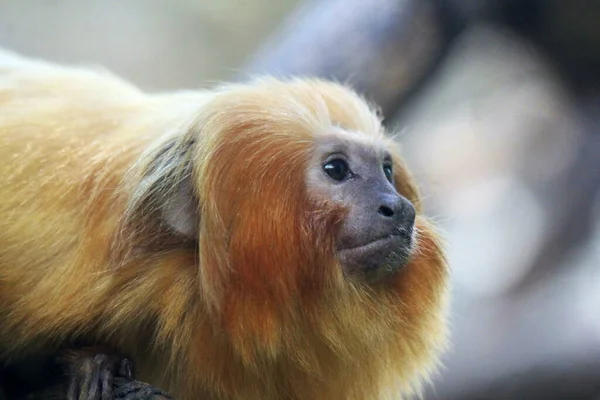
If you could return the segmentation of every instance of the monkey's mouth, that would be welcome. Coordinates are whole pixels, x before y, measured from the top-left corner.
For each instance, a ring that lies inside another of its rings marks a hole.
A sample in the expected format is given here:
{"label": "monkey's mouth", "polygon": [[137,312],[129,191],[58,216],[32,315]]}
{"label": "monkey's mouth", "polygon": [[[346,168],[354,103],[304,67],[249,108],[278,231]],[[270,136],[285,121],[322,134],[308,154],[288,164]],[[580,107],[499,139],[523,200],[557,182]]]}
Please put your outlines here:
{"label": "monkey's mouth", "polygon": [[343,248],[339,249],[339,259],[344,269],[349,273],[353,274],[358,273],[367,275],[376,273],[378,275],[391,273],[395,272],[407,264],[410,258],[413,249],[414,237],[413,229],[395,228],[392,232],[384,236],[376,238],[367,243],[356,246]]}
{"label": "monkey's mouth", "polygon": [[403,227],[395,227],[391,232],[386,235],[373,239],[368,242],[363,244],[340,248],[341,252],[347,251],[360,250],[360,249],[367,250],[373,247],[384,246],[387,244],[385,243],[401,240],[412,242],[414,234],[413,229],[407,229]]}

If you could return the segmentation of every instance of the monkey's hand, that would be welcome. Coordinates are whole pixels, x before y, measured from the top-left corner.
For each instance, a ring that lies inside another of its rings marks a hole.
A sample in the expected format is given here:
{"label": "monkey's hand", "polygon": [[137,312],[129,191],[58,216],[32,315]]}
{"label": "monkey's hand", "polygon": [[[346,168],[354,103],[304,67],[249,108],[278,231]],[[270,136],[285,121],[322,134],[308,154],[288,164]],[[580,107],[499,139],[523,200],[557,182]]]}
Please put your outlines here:
{"label": "monkey's hand", "polygon": [[112,400],[174,400],[168,394],[156,388],[145,383],[123,377],[116,377],[114,383],[114,387]]}
{"label": "monkey's hand", "polygon": [[115,382],[115,378],[120,377],[133,382],[133,365],[131,361],[125,357],[112,351],[102,348],[88,348],[75,350],[66,356],[67,363],[69,364],[69,385],[67,395],[67,400],[112,400],[116,398],[114,393],[113,386]]}

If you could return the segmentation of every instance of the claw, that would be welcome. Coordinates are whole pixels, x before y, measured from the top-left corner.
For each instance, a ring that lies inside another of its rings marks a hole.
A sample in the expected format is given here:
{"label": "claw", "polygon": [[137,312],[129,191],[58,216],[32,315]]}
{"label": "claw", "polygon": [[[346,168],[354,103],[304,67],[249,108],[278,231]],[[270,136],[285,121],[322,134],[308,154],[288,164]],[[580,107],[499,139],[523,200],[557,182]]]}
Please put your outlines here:
{"label": "claw", "polygon": [[119,366],[118,375],[121,377],[129,379],[133,379],[133,364],[130,360],[125,358],[121,362]]}

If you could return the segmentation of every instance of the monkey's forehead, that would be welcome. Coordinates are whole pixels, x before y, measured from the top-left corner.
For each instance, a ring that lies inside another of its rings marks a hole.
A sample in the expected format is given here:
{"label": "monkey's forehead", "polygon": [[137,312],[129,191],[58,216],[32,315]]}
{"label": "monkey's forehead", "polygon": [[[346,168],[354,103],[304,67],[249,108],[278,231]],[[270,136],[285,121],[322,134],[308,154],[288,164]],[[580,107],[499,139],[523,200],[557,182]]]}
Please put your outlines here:
{"label": "monkey's forehead", "polygon": [[315,143],[322,152],[332,153],[349,151],[355,153],[365,155],[374,155],[380,158],[391,158],[391,154],[390,150],[394,145],[392,139],[387,137],[382,133],[377,135],[370,134],[366,134],[362,132],[345,129],[340,127],[338,127],[319,133],[315,135]]}

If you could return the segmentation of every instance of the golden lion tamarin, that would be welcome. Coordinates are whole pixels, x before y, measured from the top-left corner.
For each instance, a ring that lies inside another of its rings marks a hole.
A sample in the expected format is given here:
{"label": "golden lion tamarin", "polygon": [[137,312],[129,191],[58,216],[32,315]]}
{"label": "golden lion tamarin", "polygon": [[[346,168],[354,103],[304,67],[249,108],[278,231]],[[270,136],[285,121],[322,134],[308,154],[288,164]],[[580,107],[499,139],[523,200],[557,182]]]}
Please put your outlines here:
{"label": "golden lion tamarin", "polygon": [[372,399],[415,391],[434,366],[445,341],[444,311],[447,269],[439,240],[423,212],[417,188],[374,109],[351,89],[335,83],[312,79],[259,79],[247,84],[223,85],[214,90],[149,95],[105,72],[60,66],[5,53],[0,56],[0,350],[5,360],[58,347],[71,339],[110,345],[132,358],[139,378],[168,391],[177,399]]}

